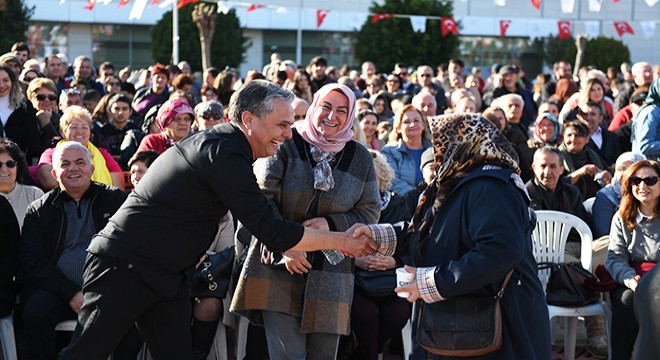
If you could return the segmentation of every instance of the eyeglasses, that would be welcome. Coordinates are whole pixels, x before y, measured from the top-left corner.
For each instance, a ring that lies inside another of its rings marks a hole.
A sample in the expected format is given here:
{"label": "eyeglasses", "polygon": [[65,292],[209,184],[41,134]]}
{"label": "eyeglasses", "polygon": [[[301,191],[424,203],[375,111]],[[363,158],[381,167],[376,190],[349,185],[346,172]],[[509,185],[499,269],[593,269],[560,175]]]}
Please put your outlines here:
{"label": "eyeglasses", "polygon": [[642,178],[635,176],[630,176],[630,181],[633,186],[638,186],[643,182],[648,186],[653,186],[658,183],[658,178],[657,176],[653,176]]}
{"label": "eyeglasses", "polygon": [[23,80],[28,83],[30,82],[34,79],[36,78],[34,77],[24,77],[24,79]]}
{"label": "eyeglasses", "polygon": [[108,84],[106,85],[113,86],[119,86],[122,84],[119,82],[108,82]]}
{"label": "eyeglasses", "polygon": [[17,164],[17,162],[13,160],[8,160],[8,161],[4,163],[0,161],[0,167],[1,169],[3,165],[6,165],[8,169],[9,168],[15,168]]}
{"label": "eyeglasses", "polygon": [[294,120],[296,121],[305,119],[306,115],[307,114],[302,114],[304,115],[294,115]]}
{"label": "eyeglasses", "polygon": [[51,101],[55,101],[57,100],[57,96],[53,94],[46,95],[44,94],[36,94],[36,99],[39,101],[43,101],[47,98]]}
{"label": "eyeglasses", "polygon": [[425,74],[427,73],[423,74],[420,74],[421,77],[432,77],[432,75],[430,74]]}
{"label": "eyeglasses", "polygon": [[210,119],[218,120],[222,120],[223,118],[223,116],[222,115],[212,114],[205,114],[200,116],[202,117],[201,118],[205,120],[212,120]]}

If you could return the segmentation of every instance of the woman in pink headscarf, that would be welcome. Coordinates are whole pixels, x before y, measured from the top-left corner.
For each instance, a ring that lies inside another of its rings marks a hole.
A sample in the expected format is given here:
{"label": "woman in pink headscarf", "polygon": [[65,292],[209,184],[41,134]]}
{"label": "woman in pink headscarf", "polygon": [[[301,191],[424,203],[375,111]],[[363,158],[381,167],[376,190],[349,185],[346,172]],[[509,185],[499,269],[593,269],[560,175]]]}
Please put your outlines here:
{"label": "woman in pink headscarf", "polygon": [[[355,97],[352,90],[341,84],[327,84],[317,92],[304,120],[297,122],[292,132],[292,139],[285,141],[273,156],[255,163],[255,174],[262,190],[284,218],[300,222],[305,226],[323,230],[344,231],[357,223],[373,223],[378,220],[381,202],[371,156],[364,146],[353,141],[352,127],[355,113]],[[253,240],[233,300],[231,310],[248,318],[251,322],[265,326],[269,357],[273,359],[336,359],[339,335],[348,334],[354,282],[352,262],[335,251],[309,253],[288,251],[282,254],[274,254],[270,259],[282,260],[270,262],[262,258],[259,243]],[[273,266],[274,262],[282,265]]]}
{"label": "woman in pink headscarf", "polygon": [[161,154],[176,142],[182,139],[191,132],[191,128],[194,118],[194,112],[192,107],[186,102],[180,99],[173,99],[166,102],[160,107],[156,118],[156,122],[161,132],[157,134],[148,134],[143,138],[137,151],[138,152],[151,149]]}

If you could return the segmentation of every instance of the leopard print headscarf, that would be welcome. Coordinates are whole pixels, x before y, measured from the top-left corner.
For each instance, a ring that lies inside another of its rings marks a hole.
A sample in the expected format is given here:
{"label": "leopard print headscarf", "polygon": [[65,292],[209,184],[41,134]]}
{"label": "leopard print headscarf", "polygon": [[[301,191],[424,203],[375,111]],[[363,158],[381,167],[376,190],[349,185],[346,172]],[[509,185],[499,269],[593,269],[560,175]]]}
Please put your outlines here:
{"label": "leopard print headscarf", "polygon": [[[515,178],[520,172],[517,154],[511,144],[497,129],[493,124],[479,114],[448,114],[429,118],[434,156],[434,168],[436,172],[436,177],[424,192],[410,227],[412,233],[416,232],[423,238],[427,236],[437,210],[457,183],[473,170],[486,164],[491,164],[502,167],[509,167],[516,170]],[[522,184],[522,179],[515,182]]]}

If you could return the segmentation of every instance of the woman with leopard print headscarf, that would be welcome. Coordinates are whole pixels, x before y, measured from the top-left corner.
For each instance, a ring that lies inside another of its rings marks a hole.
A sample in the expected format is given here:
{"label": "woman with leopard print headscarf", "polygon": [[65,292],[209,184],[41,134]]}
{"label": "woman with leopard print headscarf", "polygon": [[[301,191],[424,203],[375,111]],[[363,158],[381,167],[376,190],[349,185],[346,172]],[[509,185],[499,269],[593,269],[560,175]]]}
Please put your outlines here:
{"label": "woman with leopard print headscarf", "polygon": [[[394,291],[410,293],[408,302],[424,301],[429,307],[453,297],[466,295],[491,296],[496,294],[507,273],[514,269],[501,301],[502,315],[502,347],[494,352],[475,358],[482,359],[550,359],[550,330],[544,292],[538,279],[530,235],[535,225],[528,209],[529,199],[518,173],[518,158],[511,145],[488,120],[477,114],[453,114],[430,118],[436,178],[425,191],[410,226],[372,225],[360,227],[356,232],[369,234],[379,243],[389,236],[393,239],[405,236],[407,241],[395,241],[400,245],[397,251],[405,253],[404,245],[409,243],[414,267],[407,265],[406,270],[415,275],[415,281]],[[414,342],[413,358],[423,358],[425,351]]]}

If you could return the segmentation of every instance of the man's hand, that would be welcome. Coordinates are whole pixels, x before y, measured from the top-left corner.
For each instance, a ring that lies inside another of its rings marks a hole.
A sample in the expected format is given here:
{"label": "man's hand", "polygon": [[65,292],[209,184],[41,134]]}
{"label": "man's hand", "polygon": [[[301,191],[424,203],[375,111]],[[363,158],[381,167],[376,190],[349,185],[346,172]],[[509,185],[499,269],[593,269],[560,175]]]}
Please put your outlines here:
{"label": "man's hand", "polygon": [[303,251],[292,251],[290,250],[283,253],[283,257],[285,261],[285,265],[290,274],[294,274],[295,273],[300,274],[307,273],[312,267],[307,258],[307,253]]}
{"label": "man's hand", "polygon": [[315,229],[325,231],[329,231],[329,225],[326,219],[322,217],[318,217],[310,219],[309,219],[303,222],[302,225],[306,227],[314,228]]}
{"label": "man's hand", "polygon": [[351,257],[358,257],[370,255],[378,249],[378,245],[372,241],[369,237],[363,234],[356,238],[355,238],[348,234],[344,233],[345,238],[344,241],[344,246],[340,249],[342,253]]}
{"label": "man's hand", "polygon": [[83,304],[83,300],[84,300],[82,291],[78,291],[69,302],[70,307],[71,307],[76,314],[78,313]]}
{"label": "man's hand", "polygon": [[370,228],[366,225],[358,223],[356,223],[347,230],[346,229],[346,233],[355,238],[357,238],[361,235],[365,235],[370,238],[373,236]]}
{"label": "man's hand", "polygon": [[[397,293],[405,292],[403,293],[409,293],[407,300],[411,303],[413,303],[420,298],[420,294],[416,280],[413,281],[407,285],[397,287],[393,290]],[[403,267],[407,272],[412,274],[416,276],[416,268],[411,266],[406,266]]]}

